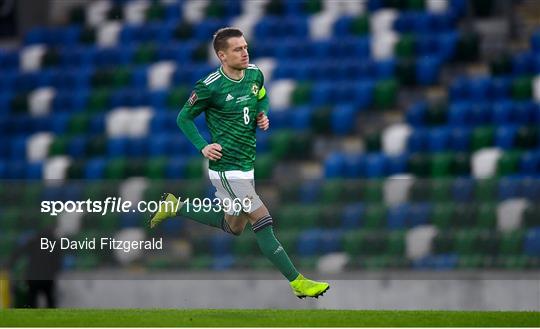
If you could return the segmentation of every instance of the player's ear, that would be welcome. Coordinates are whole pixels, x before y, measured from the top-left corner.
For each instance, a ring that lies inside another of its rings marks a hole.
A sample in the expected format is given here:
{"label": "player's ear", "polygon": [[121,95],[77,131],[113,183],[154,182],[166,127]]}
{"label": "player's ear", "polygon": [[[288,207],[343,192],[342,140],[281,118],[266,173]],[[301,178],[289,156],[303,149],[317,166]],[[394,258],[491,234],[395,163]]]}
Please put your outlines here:
{"label": "player's ear", "polygon": [[225,54],[224,51],[220,50],[217,53],[218,58],[222,63],[225,58]]}

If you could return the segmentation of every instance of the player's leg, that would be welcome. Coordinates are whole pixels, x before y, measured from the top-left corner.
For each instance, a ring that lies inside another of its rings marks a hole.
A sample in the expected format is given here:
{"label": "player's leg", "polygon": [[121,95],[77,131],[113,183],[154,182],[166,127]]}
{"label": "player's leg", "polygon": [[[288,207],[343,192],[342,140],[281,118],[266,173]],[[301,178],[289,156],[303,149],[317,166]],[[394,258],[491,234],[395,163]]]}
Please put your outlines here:
{"label": "player's leg", "polygon": [[261,201],[261,205],[255,210],[248,214],[254,232],[256,236],[259,247],[264,255],[274,264],[289,281],[294,294],[300,298],[311,297],[317,298],[329,289],[329,284],[325,282],[319,282],[307,279],[298,272],[292,263],[284,249],[275,236],[273,230],[273,220],[265,205]]}

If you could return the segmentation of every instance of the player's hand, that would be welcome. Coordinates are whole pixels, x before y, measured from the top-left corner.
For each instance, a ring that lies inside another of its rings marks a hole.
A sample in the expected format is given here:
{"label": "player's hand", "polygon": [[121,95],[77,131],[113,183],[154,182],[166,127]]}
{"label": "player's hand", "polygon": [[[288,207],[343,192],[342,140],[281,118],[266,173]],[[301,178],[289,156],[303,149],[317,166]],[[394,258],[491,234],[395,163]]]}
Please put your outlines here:
{"label": "player's hand", "polygon": [[256,119],[258,127],[262,130],[265,131],[269,128],[270,123],[268,118],[264,112],[260,112],[257,116],[257,119]]}
{"label": "player's hand", "polygon": [[222,148],[220,144],[215,143],[205,146],[201,151],[201,152],[205,158],[206,158],[213,161],[219,160],[222,156],[221,152]]}

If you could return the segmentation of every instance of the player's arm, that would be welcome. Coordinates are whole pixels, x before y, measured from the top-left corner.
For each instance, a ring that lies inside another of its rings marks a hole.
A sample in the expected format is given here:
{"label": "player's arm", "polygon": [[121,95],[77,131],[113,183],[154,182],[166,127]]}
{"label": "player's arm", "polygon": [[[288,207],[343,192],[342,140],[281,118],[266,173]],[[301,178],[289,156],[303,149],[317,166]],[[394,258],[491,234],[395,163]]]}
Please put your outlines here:
{"label": "player's arm", "polygon": [[257,107],[258,107],[257,124],[259,128],[265,131],[269,128],[269,120],[267,116],[269,108],[269,99],[266,94],[266,90],[264,86],[264,78],[262,72],[259,71],[261,75],[261,87],[257,95],[258,100]]}
{"label": "player's arm", "polygon": [[221,146],[218,144],[209,144],[200,134],[193,120],[208,107],[208,100],[210,97],[210,91],[202,83],[198,83],[195,88],[190,97],[177,116],[177,125],[194,146],[207,158],[211,160],[218,160],[221,156]]}

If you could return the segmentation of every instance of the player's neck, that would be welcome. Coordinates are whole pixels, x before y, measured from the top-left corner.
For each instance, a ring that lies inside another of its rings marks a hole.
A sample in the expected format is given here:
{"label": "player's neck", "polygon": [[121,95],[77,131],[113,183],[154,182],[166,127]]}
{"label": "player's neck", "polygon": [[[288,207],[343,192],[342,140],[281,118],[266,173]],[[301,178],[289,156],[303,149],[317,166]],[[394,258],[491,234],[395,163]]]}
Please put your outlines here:
{"label": "player's neck", "polygon": [[228,78],[235,80],[240,80],[243,78],[244,74],[244,70],[238,70],[225,65],[222,65],[221,67],[224,74],[226,74]]}

